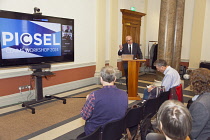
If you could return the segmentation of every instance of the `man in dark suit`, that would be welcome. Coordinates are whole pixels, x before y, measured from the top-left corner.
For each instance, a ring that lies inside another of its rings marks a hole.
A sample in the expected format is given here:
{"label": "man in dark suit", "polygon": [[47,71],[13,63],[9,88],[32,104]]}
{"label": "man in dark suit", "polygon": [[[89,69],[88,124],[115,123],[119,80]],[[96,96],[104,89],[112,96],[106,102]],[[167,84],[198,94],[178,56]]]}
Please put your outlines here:
{"label": "man in dark suit", "polygon": [[[130,36],[126,36],[126,42],[128,42],[124,44],[119,46],[119,48],[118,55],[121,56],[123,54],[132,54],[134,55],[134,59],[137,58],[141,59],[143,58],[142,55],[141,48],[140,50],[139,44],[133,42],[132,37]],[[124,71],[126,79],[126,84],[128,90],[128,63],[124,61],[123,63]]]}

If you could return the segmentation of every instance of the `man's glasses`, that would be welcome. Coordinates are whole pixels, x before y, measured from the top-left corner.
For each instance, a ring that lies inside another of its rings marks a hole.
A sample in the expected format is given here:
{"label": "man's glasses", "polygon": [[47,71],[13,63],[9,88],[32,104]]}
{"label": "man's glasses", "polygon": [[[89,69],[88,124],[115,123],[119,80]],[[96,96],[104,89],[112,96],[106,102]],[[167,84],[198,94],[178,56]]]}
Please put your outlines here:
{"label": "man's glasses", "polygon": [[131,38],[130,40],[126,40],[127,42],[132,40]]}

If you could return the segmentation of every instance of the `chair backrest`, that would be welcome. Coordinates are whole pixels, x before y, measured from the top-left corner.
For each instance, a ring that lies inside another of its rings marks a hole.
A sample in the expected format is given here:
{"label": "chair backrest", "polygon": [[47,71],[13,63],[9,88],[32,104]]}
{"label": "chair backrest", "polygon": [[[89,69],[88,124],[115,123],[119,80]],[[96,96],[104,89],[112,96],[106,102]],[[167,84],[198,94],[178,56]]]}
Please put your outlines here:
{"label": "chair backrest", "polygon": [[130,109],[126,114],[125,117],[125,122],[126,128],[128,128],[138,125],[143,118],[143,106],[141,106],[139,107]]}
{"label": "chair backrest", "polygon": [[178,101],[183,102],[183,97],[182,88],[182,84],[179,85],[170,89],[170,92],[169,99],[180,100]]}
{"label": "chair backrest", "polygon": [[109,122],[110,123],[105,124],[102,130],[102,140],[118,140],[123,137],[122,136],[122,135],[125,130],[125,117],[122,118],[122,119]]}
{"label": "chair backrest", "polygon": [[183,97],[182,88],[182,84],[178,85],[180,86],[176,86],[176,93],[178,97],[178,100],[181,102],[183,102]]}
{"label": "chair backrest", "polygon": [[159,97],[156,98],[147,100],[144,104],[143,107],[144,107],[143,112],[143,117],[146,118],[144,117],[149,117],[150,118],[154,116],[158,110],[159,98]]}
{"label": "chair backrest", "polygon": [[76,140],[101,140],[101,127],[98,127],[94,132],[89,135],[86,136],[78,139]]}
{"label": "chair backrest", "polygon": [[164,103],[167,99],[168,101],[169,97],[170,91],[166,91],[168,92],[164,92],[160,93],[159,98],[158,96],[159,100],[159,103],[157,107],[159,109],[163,102]]}
{"label": "chair backrest", "polygon": [[164,92],[160,93],[158,97],[156,98],[147,100],[143,105],[144,106],[143,115],[144,113],[144,118],[141,123],[141,140],[146,140],[146,136],[148,132],[150,132],[153,128],[152,129],[151,119],[157,112],[159,109],[159,108],[164,101],[168,100],[168,97],[170,92],[168,91],[169,92]]}
{"label": "chair backrest", "polygon": [[144,109],[143,110],[143,119],[140,124],[141,134],[141,140],[146,140],[146,136],[148,132],[152,130],[151,118],[156,114],[158,110],[159,98],[158,96],[157,98],[155,98],[147,100],[146,101],[143,105]]}

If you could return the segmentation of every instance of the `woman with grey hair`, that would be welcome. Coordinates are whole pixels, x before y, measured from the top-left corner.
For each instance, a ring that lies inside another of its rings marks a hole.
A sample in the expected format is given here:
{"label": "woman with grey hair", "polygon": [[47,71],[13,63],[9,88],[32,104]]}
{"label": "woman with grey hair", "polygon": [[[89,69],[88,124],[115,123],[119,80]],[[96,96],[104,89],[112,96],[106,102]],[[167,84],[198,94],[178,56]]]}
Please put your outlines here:
{"label": "woman with grey hair", "polygon": [[[159,109],[159,110],[157,114],[157,122],[159,130],[163,133],[163,135],[157,134],[152,133],[147,135],[147,140],[160,140],[164,139],[169,140],[185,140],[186,138],[190,133],[192,126],[192,120],[191,115],[189,111],[180,101],[174,100],[168,100],[163,103]],[[163,136],[164,134],[164,138]]]}

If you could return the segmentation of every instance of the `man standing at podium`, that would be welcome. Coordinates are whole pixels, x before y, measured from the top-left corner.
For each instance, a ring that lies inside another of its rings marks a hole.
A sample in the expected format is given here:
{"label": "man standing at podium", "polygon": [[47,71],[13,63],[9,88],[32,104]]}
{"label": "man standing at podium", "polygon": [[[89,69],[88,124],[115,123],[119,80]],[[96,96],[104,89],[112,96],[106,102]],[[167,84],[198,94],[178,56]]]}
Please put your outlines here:
{"label": "man standing at podium", "polygon": [[[130,36],[126,36],[126,43],[122,45],[119,45],[119,49],[118,54],[120,56],[123,54],[130,54],[134,55],[134,58],[138,58],[140,59],[144,58],[142,56],[142,54],[139,44],[133,42],[132,37]],[[128,90],[128,62],[123,62],[123,66],[126,79],[126,86]]]}

